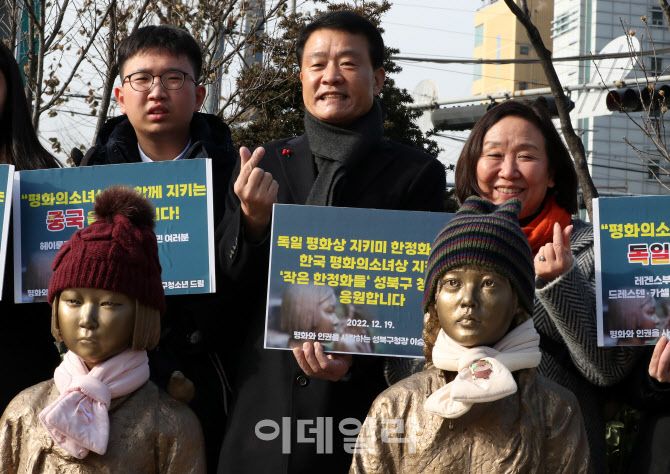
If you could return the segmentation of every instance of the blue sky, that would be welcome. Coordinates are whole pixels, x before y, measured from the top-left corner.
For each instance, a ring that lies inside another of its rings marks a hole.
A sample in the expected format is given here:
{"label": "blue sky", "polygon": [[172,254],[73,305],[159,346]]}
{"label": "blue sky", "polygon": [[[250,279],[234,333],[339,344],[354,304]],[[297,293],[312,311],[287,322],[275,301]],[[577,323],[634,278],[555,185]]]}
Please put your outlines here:
{"label": "blue sky", "polygon": [[[400,0],[393,3],[393,9],[382,18],[382,26],[385,30],[384,36],[386,44],[400,50],[400,55],[407,56],[463,58],[472,59],[474,44],[474,16],[476,8],[482,5],[481,1],[431,0]],[[422,79],[432,79],[437,83],[441,99],[457,97],[470,96],[473,77],[473,65],[444,65],[425,63],[399,62],[404,71],[395,76],[397,84],[411,92]],[[446,163],[455,163],[462,146],[462,141],[440,138],[438,142],[443,151],[439,158]],[[453,180],[453,176],[448,176],[449,181]],[[447,132],[450,136],[456,134]]]}

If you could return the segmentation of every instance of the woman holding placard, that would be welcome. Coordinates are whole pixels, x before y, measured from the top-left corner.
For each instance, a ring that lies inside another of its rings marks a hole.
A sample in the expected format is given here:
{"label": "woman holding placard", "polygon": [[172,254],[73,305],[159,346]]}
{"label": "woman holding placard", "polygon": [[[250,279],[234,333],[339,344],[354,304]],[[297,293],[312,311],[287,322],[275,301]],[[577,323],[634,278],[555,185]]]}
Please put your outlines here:
{"label": "woman holding placard", "polygon": [[477,195],[497,204],[512,198],[521,198],[522,206],[519,221],[528,239],[534,256],[535,280],[534,323],[541,336],[542,360],[537,371],[574,392],[580,402],[596,472],[604,472],[605,462],[603,396],[599,387],[612,385],[623,378],[636,362],[636,351],[625,348],[601,348],[597,346],[597,330],[593,238],[593,230],[590,224],[571,216],[577,212],[577,177],[569,152],[543,106],[538,104],[529,105],[521,101],[506,101],[491,108],[473,128],[457,163],[455,176],[457,197],[462,202],[470,196]]}

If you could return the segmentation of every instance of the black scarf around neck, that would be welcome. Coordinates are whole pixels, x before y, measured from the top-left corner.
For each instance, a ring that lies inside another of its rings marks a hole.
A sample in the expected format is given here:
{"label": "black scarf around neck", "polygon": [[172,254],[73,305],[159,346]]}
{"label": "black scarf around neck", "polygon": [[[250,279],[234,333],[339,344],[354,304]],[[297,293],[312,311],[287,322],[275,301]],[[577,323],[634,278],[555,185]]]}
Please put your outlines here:
{"label": "black scarf around neck", "polygon": [[318,174],[306,201],[307,205],[331,206],[338,204],[337,195],[348,170],[352,169],[382,138],[383,132],[382,112],[378,101],[374,100],[370,111],[356,120],[345,128],[338,127],[324,122],[305,111],[304,124],[311,151],[315,158]]}

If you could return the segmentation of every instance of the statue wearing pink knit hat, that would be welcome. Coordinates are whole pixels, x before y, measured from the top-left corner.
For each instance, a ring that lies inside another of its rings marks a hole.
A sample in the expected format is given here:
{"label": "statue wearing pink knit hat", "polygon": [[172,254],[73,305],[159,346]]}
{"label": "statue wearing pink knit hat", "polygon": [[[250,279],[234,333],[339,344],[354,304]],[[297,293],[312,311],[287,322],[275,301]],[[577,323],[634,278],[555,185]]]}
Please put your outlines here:
{"label": "statue wearing pink knit hat", "polygon": [[52,379],[24,390],[8,406],[0,421],[0,465],[4,473],[29,473],[66,472],[71,473],[205,473],[204,441],[198,420],[186,405],[173,399],[149,381],[149,368],[146,350],[157,346],[160,334],[160,315],[165,306],[154,224],[154,212],[151,203],[130,189],[114,187],[97,196],[95,206],[96,222],[77,232],[62,246],[53,263],[48,298],[52,308],[52,335],[69,349]]}

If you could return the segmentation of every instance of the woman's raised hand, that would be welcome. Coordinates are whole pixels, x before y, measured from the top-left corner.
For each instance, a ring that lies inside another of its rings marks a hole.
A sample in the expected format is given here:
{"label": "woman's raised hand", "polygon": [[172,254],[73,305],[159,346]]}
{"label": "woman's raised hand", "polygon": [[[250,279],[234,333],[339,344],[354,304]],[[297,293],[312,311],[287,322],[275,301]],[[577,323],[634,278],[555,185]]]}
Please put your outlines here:
{"label": "woman's raised hand", "polygon": [[570,239],[573,226],[569,225],[563,230],[558,222],[554,223],[553,241],[542,246],[536,255],[534,261],[536,275],[548,282],[551,282],[570,269],[574,261],[570,245]]}

